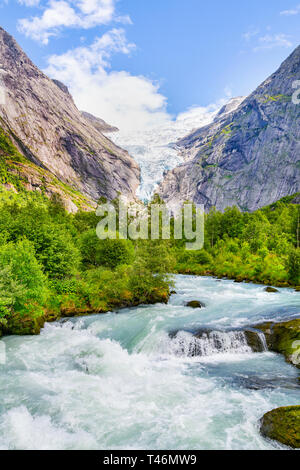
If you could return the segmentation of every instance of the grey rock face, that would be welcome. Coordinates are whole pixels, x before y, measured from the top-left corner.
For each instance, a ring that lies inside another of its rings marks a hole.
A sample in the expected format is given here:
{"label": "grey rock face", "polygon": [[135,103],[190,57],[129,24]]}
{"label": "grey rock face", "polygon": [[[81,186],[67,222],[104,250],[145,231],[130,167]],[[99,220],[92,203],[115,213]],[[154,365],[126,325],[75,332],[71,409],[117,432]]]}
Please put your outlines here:
{"label": "grey rock face", "polygon": [[295,91],[292,84],[300,78],[300,45],[274,74],[260,86],[234,110],[224,108],[212,124],[194,132],[182,140],[178,144],[186,155],[188,162],[168,173],[159,190],[161,195],[171,207],[189,200],[205,205],[206,211],[215,206],[219,211],[234,205],[245,211],[252,211],[269,204],[283,197],[300,191],[300,105],[294,104],[292,98]]}
{"label": "grey rock face", "polygon": [[110,125],[104,121],[104,120],[94,116],[87,112],[83,111],[82,110],[81,115],[101,133],[109,133],[118,132],[119,130],[118,128]]}
{"label": "grey rock face", "polygon": [[90,201],[96,201],[102,196],[112,199],[120,192],[130,199],[134,199],[136,190],[139,184],[140,172],[139,167],[126,151],[120,148],[102,134],[103,128],[99,128],[88,116],[82,114],[77,108],[66,86],[59,82],[51,80],[38,69],[29,59],[10,35],[0,27],[0,77],[5,96],[5,102],[0,105],[0,126],[9,132],[21,152],[30,160],[42,168],[46,169],[60,180],[87,196]]}

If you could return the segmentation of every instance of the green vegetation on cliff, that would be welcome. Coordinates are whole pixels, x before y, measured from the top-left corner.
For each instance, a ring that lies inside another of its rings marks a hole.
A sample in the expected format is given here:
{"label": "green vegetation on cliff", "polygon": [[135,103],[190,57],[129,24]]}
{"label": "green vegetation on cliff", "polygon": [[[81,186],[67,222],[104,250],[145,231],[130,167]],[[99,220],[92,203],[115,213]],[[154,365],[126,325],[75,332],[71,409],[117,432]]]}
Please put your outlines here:
{"label": "green vegetation on cliff", "polygon": [[29,200],[37,200],[41,202],[45,199],[47,200],[50,196],[62,198],[61,199],[66,207],[71,206],[91,210],[92,208],[91,201],[77,190],[61,181],[43,167],[37,165],[20,153],[13,142],[11,135],[0,126],[0,203],[10,202],[15,199],[20,204],[22,199],[25,203]]}

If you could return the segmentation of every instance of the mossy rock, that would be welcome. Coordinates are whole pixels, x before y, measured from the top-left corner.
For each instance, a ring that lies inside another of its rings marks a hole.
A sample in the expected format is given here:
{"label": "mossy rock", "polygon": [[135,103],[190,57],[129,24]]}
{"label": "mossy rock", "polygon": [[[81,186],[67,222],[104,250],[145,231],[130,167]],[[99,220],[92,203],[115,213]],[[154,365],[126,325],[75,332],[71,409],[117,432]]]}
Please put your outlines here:
{"label": "mossy rock", "polygon": [[295,287],[295,291],[298,292],[300,292],[300,286],[296,286],[298,287]]}
{"label": "mossy rock", "polygon": [[186,303],[186,306],[192,308],[196,309],[197,308],[204,308],[207,306],[202,302],[198,301],[194,300],[196,301],[190,301]]}
{"label": "mossy rock", "polygon": [[9,320],[8,319],[8,324],[5,333],[13,335],[36,335],[40,334],[40,330],[44,327],[45,321],[45,317],[42,315],[33,318],[29,316],[21,316],[17,314],[13,314]]}
{"label": "mossy rock", "polygon": [[261,420],[261,432],[263,436],[277,441],[287,446],[294,448],[300,448],[300,406],[292,406],[288,407],[284,407],[273,410],[265,414]]}
{"label": "mossy rock", "polygon": [[276,293],[280,292],[275,288],[271,287],[267,287],[263,290],[265,290],[265,292],[272,293]]}
{"label": "mossy rock", "polygon": [[300,318],[286,322],[276,323],[269,322],[254,326],[255,328],[261,330],[265,335],[269,350],[283,354],[287,361],[300,368]]}
{"label": "mossy rock", "polygon": [[245,330],[244,332],[247,342],[248,346],[252,349],[253,352],[262,352],[265,350],[261,339],[258,333],[254,331],[249,329],[250,330]]}

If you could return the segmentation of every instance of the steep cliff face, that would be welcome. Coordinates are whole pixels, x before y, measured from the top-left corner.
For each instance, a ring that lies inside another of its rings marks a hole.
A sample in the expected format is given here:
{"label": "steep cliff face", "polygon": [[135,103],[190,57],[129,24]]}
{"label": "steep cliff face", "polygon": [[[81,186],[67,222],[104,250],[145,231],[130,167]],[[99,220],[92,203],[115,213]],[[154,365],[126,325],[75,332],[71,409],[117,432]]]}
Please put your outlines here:
{"label": "steep cliff face", "polygon": [[134,198],[139,182],[140,174],[139,167],[126,151],[121,149],[101,133],[108,127],[105,122],[82,113],[78,110],[67,88],[62,83],[52,80],[43,74],[29,59],[10,35],[0,28],[0,81],[2,98],[0,102],[0,126],[7,132],[18,149],[28,160],[46,172],[47,177],[54,175],[58,180],[83,194],[92,204],[102,196],[112,199],[120,192],[130,199]]}
{"label": "steep cliff face", "polygon": [[295,92],[292,84],[300,78],[300,45],[274,74],[260,86],[234,110],[222,110],[213,123],[192,133],[178,143],[187,159],[185,164],[168,173],[159,190],[162,197],[173,207],[187,199],[205,205],[206,211],[213,206],[222,211],[228,206],[237,205],[241,210],[252,211],[269,204],[284,196],[293,194],[300,191],[300,105],[293,102],[292,97]]}
{"label": "steep cliff face", "polygon": [[82,111],[81,114],[83,117],[85,119],[96,128],[96,130],[100,131],[100,133],[112,133],[117,132],[120,130],[118,128],[110,125],[103,120],[99,118],[94,116],[88,112]]}

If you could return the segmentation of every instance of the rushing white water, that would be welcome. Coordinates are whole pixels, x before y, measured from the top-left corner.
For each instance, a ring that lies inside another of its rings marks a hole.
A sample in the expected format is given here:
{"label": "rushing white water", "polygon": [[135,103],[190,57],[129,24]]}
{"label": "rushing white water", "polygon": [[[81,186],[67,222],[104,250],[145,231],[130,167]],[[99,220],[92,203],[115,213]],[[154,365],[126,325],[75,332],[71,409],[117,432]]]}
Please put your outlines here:
{"label": "rushing white water", "polygon": [[251,347],[249,346],[244,332],[239,330],[235,331],[218,331],[204,332],[199,338],[188,332],[184,331],[179,331],[173,339],[172,341],[168,341],[168,351],[179,356],[188,357],[201,356],[211,356],[216,354],[233,353],[251,353],[252,351]]}
{"label": "rushing white water", "polygon": [[[167,305],[144,306],[119,312],[76,319],[46,325],[40,336],[30,337],[5,337],[7,360],[0,368],[0,449],[245,449],[264,449],[283,448],[278,444],[264,439],[259,432],[259,418],[274,407],[298,404],[300,399],[297,369],[287,364],[282,356],[267,352],[253,353],[245,341],[241,328],[266,320],[277,320],[298,317],[300,312],[299,295],[293,291],[281,289],[279,294],[267,294],[262,286],[235,283],[207,278],[176,276],[176,293]],[[200,340],[202,355],[190,355],[190,345],[194,338],[189,331],[209,331]],[[205,309],[192,309],[185,306],[188,300],[202,300],[206,305]]]}

